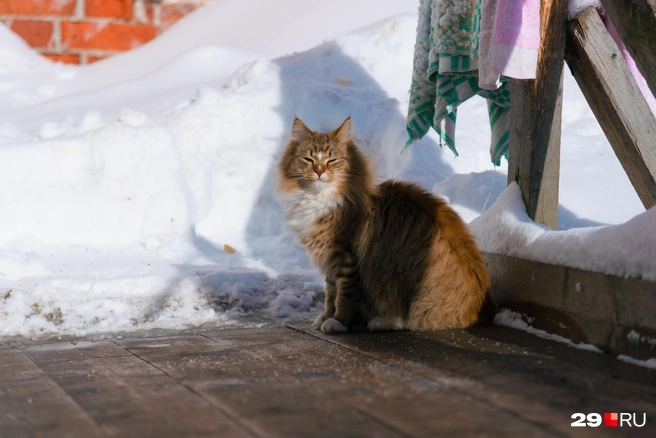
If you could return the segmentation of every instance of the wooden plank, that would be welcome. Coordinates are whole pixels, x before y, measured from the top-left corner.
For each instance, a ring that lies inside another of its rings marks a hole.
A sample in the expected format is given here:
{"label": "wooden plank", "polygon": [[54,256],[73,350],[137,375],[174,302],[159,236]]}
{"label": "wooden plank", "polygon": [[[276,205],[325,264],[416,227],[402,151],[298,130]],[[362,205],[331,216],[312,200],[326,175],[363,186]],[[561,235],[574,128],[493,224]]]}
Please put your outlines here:
{"label": "wooden plank", "polygon": [[539,54],[536,80],[519,80],[515,79],[511,81],[511,107],[509,119],[510,130],[508,183],[515,181],[519,184],[529,216],[535,221],[556,229],[558,225],[558,203],[562,101],[563,62],[565,46],[565,28],[567,0],[543,0],[541,4],[541,32],[542,44]]}
{"label": "wooden plank", "polygon": [[647,104],[629,71],[618,47],[607,31],[595,8],[591,8],[568,22],[566,59],[570,69],[645,208],[649,209],[656,204],[656,118]]}
{"label": "wooden plank", "polygon": [[[465,330],[446,330],[429,333],[352,333],[336,336],[309,330],[310,320],[294,327],[314,336],[277,329],[201,330],[202,336],[180,336],[174,332],[163,338],[140,338],[141,334],[120,341],[129,351],[109,343],[27,345],[27,353],[39,360],[70,394],[97,421],[105,435],[136,436],[233,436],[234,429],[213,430],[206,425],[218,415],[229,417],[252,436],[540,436],[571,436],[570,417],[573,412],[641,412],[653,419],[656,414],[656,374],[647,369],[639,368],[599,354],[582,351],[506,327],[477,327]],[[8,436],[33,436],[41,418],[30,418],[26,427],[15,427]],[[576,436],[616,436],[618,431],[604,428],[576,429]],[[203,408],[179,392],[180,386],[212,405],[214,409]],[[648,421],[644,428],[630,430],[637,436],[650,436],[656,433],[654,422]],[[18,372],[15,367],[0,374],[0,382],[14,379]],[[56,425],[66,424],[71,418],[64,416],[54,420]],[[15,401],[0,395],[0,402],[10,406]],[[159,404],[172,404],[168,410],[160,410]],[[153,401],[153,390],[162,401]],[[24,363],[14,361],[23,370]],[[44,399],[51,393],[45,388]],[[21,388],[30,382],[21,381]]]}
{"label": "wooden plank", "polygon": [[159,367],[166,367],[167,372],[237,418],[257,435],[270,436],[446,436],[482,434],[515,436],[549,436],[544,431],[485,404],[470,400],[442,385],[398,368],[311,337],[290,331],[286,333],[228,335],[224,332],[207,333],[216,343],[196,336],[174,341],[168,349],[150,349],[145,342],[122,341],[129,350]]}
{"label": "wooden plank", "polygon": [[[131,354],[117,345],[109,342],[95,343],[80,343],[74,346],[69,343],[49,344],[43,347],[32,347],[25,350],[27,356],[74,399],[94,420],[100,427],[105,435],[150,437],[169,436],[226,436],[245,437],[250,436],[233,422],[187,388],[173,380],[163,372]],[[58,422],[66,424],[66,417],[61,417]]]}
{"label": "wooden plank", "polygon": [[[423,376],[479,403],[487,403],[500,411],[531,424],[552,436],[569,436],[573,433],[570,416],[576,412],[616,412],[612,410],[645,412],[650,419],[656,414],[656,375],[648,369],[636,367],[601,354],[580,350],[517,330],[498,326],[476,327],[465,330],[444,330],[422,333],[400,332],[354,333],[339,336],[326,334],[312,329],[309,323],[303,325],[295,324],[294,328]],[[576,429],[576,436],[615,436],[618,431],[602,428]],[[651,436],[656,430],[656,423],[649,421],[647,426],[636,432],[637,436]],[[507,436],[494,431],[488,436]]]}
{"label": "wooden plank", "polygon": [[[226,338],[224,332],[219,332],[216,341],[203,337],[188,337],[172,340],[166,349],[150,349],[151,341],[126,341],[121,343],[135,354],[164,369],[173,377],[201,394],[215,406],[235,418],[255,436],[338,436],[345,430],[354,435],[370,433],[382,436],[398,436],[395,432],[371,420],[327,394],[313,394],[299,384],[299,375],[309,380],[323,380],[323,367],[308,367],[298,349],[286,343],[296,344],[300,338],[297,334],[254,333]],[[327,388],[315,382],[315,386],[321,391],[331,392]],[[285,361],[293,372],[287,371],[281,360]]]}
{"label": "wooden plank", "polygon": [[656,0],[601,0],[603,7],[635,62],[639,70],[645,78],[652,93],[656,96]]}
{"label": "wooden plank", "polygon": [[[656,283],[644,280],[627,278],[527,260],[484,252],[483,256],[492,280],[492,295],[499,304],[525,314],[532,319],[533,326],[572,340],[577,343],[591,344],[614,355],[622,354],[637,358],[648,359],[654,356],[653,342],[647,342],[656,338]],[[636,335],[644,341],[637,340]]]}
{"label": "wooden plank", "polygon": [[62,389],[20,351],[0,351],[0,437],[37,436],[100,437],[104,435],[88,414],[83,411]]}

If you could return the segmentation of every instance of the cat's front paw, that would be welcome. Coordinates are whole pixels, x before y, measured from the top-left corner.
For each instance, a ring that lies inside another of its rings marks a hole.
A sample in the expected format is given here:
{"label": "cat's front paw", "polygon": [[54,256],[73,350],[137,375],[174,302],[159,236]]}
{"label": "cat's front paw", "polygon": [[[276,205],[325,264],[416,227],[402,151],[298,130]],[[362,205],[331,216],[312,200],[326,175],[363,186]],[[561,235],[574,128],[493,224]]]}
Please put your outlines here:
{"label": "cat's front paw", "polygon": [[321,314],[317,316],[312,325],[312,328],[317,330],[321,329],[322,325],[326,319],[324,314]]}
{"label": "cat's front paw", "polygon": [[342,324],[334,318],[330,318],[325,320],[321,326],[321,330],[325,333],[343,333],[348,331],[348,328]]}

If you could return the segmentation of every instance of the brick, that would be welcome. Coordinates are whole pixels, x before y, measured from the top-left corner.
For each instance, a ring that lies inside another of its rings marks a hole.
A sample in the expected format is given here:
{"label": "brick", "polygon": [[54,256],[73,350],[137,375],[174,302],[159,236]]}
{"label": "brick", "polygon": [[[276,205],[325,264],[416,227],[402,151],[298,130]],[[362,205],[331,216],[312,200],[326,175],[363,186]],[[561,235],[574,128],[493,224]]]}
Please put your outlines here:
{"label": "brick", "polygon": [[51,42],[53,30],[53,26],[52,22],[35,20],[14,20],[11,24],[11,30],[20,36],[33,48],[48,48]]}
{"label": "brick", "polygon": [[160,26],[163,30],[169,27],[187,14],[195,10],[199,5],[191,4],[162,4],[160,11]]}
{"label": "brick", "polygon": [[60,62],[68,64],[80,64],[80,55],[76,54],[43,54],[41,55],[55,62]]}
{"label": "brick", "polygon": [[105,59],[109,57],[108,55],[89,55],[87,58],[87,64],[89,64]]}
{"label": "brick", "polygon": [[85,16],[90,17],[104,17],[125,19],[129,20],[133,18],[133,0],[85,0]]}
{"label": "brick", "polygon": [[145,3],[144,6],[145,17],[144,18],[150,23],[155,23],[156,7],[157,6],[151,3]]}
{"label": "brick", "polygon": [[0,14],[15,15],[51,15],[66,16],[73,15],[75,8],[76,0],[0,0]]}
{"label": "brick", "polygon": [[69,49],[88,49],[118,51],[125,51],[139,46],[149,41],[155,37],[156,31],[154,27],[148,24],[93,23],[83,22],[62,22],[62,47]]}

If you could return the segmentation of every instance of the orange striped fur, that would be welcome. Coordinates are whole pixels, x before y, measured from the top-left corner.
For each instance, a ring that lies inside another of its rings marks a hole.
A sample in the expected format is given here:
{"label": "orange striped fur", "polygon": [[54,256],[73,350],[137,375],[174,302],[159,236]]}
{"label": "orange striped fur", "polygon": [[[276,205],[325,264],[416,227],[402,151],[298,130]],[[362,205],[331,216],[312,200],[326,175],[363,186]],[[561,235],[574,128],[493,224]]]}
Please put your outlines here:
{"label": "orange striped fur", "polygon": [[368,162],[351,139],[351,123],[349,118],[337,129],[328,133],[312,132],[297,118],[293,124],[291,138],[279,164],[279,190],[286,205],[286,220],[307,250],[312,261],[326,277],[326,303],[324,313],[315,320],[314,327],[327,332],[345,332],[360,318],[364,318],[370,330],[427,330],[471,326],[477,322],[490,282],[482,257],[464,222],[444,201],[414,184],[390,180],[375,186]]}

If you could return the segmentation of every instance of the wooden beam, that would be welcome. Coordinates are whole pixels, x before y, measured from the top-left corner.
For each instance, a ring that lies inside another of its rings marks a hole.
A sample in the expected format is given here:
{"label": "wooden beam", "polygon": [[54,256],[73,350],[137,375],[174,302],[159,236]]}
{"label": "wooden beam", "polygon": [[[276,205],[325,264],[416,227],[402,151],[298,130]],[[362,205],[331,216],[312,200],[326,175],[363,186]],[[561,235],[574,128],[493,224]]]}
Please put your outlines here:
{"label": "wooden beam", "polygon": [[591,8],[569,21],[567,33],[567,62],[577,82],[642,202],[646,209],[656,205],[656,118],[649,108],[627,66],[617,45],[607,31],[595,8]]}
{"label": "wooden beam", "polygon": [[567,0],[542,0],[541,5],[541,46],[539,54],[536,80],[513,80],[511,84],[510,136],[508,182],[517,181],[520,186],[528,214],[535,221],[556,229],[558,225],[558,197],[559,181],[563,62],[565,47],[565,27],[567,8]]}
{"label": "wooden beam", "polygon": [[[653,346],[647,341],[656,337],[656,282],[641,279],[629,278],[539,262],[508,256],[483,252],[483,256],[492,280],[491,294],[498,305],[524,314],[531,319],[534,327],[570,339],[576,343],[588,343],[615,355],[623,354],[642,359],[648,359],[654,356]],[[628,335],[632,332],[639,336],[637,340]]]}
{"label": "wooden beam", "polygon": [[634,60],[639,70],[645,78],[652,93],[656,96],[656,0],[601,0],[601,3]]}

